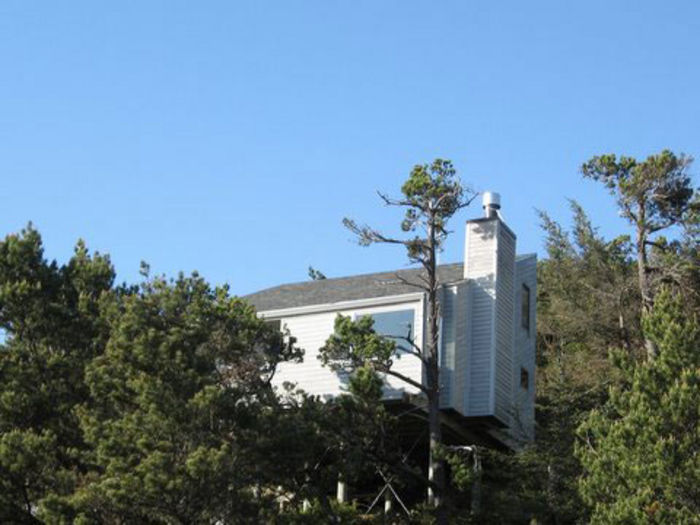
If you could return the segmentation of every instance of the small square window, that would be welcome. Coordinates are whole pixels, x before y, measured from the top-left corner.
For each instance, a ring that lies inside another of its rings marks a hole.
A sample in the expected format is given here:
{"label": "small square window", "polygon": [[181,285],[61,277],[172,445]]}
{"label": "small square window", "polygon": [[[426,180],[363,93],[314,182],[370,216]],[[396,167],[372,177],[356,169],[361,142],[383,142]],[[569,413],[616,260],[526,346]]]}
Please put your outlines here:
{"label": "small square window", "polygon": [[274,330],[278,332],[282,330],[282,327],[281,320],[277,319],[278,320],[265,320],[265,324]]}
{"label": "small square window", "polygon": [[528,286],[523,284],[522,288],[521,299],[521,324],[523,328],[529,331],[530,329],[530,290]]}
{"label": "small square window", "polygon": [[529,390],[529,374],[528,370],[522,367],[521,366],[520,375],[520,385],[523,389],[528,390]]}

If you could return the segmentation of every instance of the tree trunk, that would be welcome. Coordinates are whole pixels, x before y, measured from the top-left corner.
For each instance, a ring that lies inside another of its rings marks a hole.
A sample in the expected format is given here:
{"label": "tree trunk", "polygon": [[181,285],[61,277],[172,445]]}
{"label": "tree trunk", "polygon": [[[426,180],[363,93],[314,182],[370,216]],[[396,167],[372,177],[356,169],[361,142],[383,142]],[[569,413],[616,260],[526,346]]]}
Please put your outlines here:
{"label": "tree trunk", "polygon": [[430,484],[428,490],[428,503],[437,508],[443,506],[444,484],[444,474],[443,463],[436,458],[438,449],[442,441],[439,413],[439,395],[429,396],[428,402],[429,420],[429,480]]}
{"label": "tree trunk", "polygon": [[428,503],[436,508],[437,525],[443,525],[447,523],[444,502],[445,486],[444,461],[437,459],[437,452],[442,442],[442,437],[440,419],[440,410],[439,365],[438,354],[439,330],[438,326],[439,314],[436,250],[435,233],[433,222],[435,217],[431,217],[428,224],[428,249],[426,265],[428,284],[428,314],[426,340],[427,360],[428,368],[427,372],[429,432],[429,476]]}
{"label": "tree trunk", "polygon": [[630,339],[629,332],[627,328],[624,316],[624,300],[622,294],[619,294],[617,302],[618,314],[618,324],[620,337],[623,346],[626,351],[630,353],[632,345]]}
{"label": "tree trunk", "polygon": [[[642,316],[648,315],[652,312],[653,306],[653,297],[648,277],[649,275],[649,268],[646,249],[647,232],[643,224],[637,224],[637,236],[636,241],[637,255],[638,277],[639,287],[642,300]],[[652,360],[656,357],[658,349],[655,343],[650,339],[645,337],[645,342],[646,356],[648,361]]]}

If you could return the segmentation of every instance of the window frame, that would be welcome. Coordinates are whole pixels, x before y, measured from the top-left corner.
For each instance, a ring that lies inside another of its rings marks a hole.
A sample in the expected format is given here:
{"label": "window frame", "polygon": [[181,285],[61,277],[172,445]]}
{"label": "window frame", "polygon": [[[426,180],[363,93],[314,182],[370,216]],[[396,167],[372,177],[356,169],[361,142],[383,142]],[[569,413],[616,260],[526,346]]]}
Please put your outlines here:
{"label": "window frame", "polygon": [[530,381],[529,376],[530,376],[529,372],[526,368],[521,366],[520,369],[520,387],[524,390],[529,391]]}
{"label": "window frame", "polygon": [[521,327],[525,329],[530,334],[531,316],[531,291],[530,287],[526,284],[522,282],[521,292],[521,296],[520,307]]}
{"label": "window frame", "polygon": [[[417,311],[415,306],[399,305],[391,305],[394,307],[383,307],[379,309],[368,309],[369,311],[356,310],[352,312],[352,319],[355,321],[365,316],[373,317],[377,315],[405,312],[411,312],[412,316],[411,321],[411,331],[410,336],[414,346],[423,347],[417,340],[417,329],[416,325]],[[406,341],[404,336],[398,335],[393,336],[377,332],[379,335],[395,342],[396,346],[395,353],[398,358],[411,355],[405,347],[408,346],[410,351],[416,351],[415,347]]]}

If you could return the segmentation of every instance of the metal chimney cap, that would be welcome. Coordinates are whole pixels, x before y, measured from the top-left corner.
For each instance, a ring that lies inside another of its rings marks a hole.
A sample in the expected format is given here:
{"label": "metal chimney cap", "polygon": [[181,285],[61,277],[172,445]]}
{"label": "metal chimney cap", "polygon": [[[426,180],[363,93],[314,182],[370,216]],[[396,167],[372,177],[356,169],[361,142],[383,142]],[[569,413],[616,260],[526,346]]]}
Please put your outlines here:
{"label": "metal chimney cap", "polygon": [[500,194],[495,192],[484,192],[482,199],[482,206],[485,208],[500,209],[501,205],[501,201]]}

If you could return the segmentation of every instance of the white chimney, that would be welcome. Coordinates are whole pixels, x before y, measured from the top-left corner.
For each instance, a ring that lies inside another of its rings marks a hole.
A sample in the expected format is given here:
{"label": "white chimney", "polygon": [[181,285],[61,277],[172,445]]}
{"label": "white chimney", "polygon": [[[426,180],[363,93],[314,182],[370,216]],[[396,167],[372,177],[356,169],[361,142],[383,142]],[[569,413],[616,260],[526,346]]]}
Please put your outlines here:
{"label": "white chimney", "polygon": [[499,216],[500,194],[492,192],[484,192],[483,199],[484,217],[467,221],[466,230],[464,268],[464,278],[469,281],[468,309],[469,357],[468,376],[469,396],[465,403],[467,416],[492,416],[509,426],[512,391],[512,362],[514,334],[514,286],[516,237]]}

